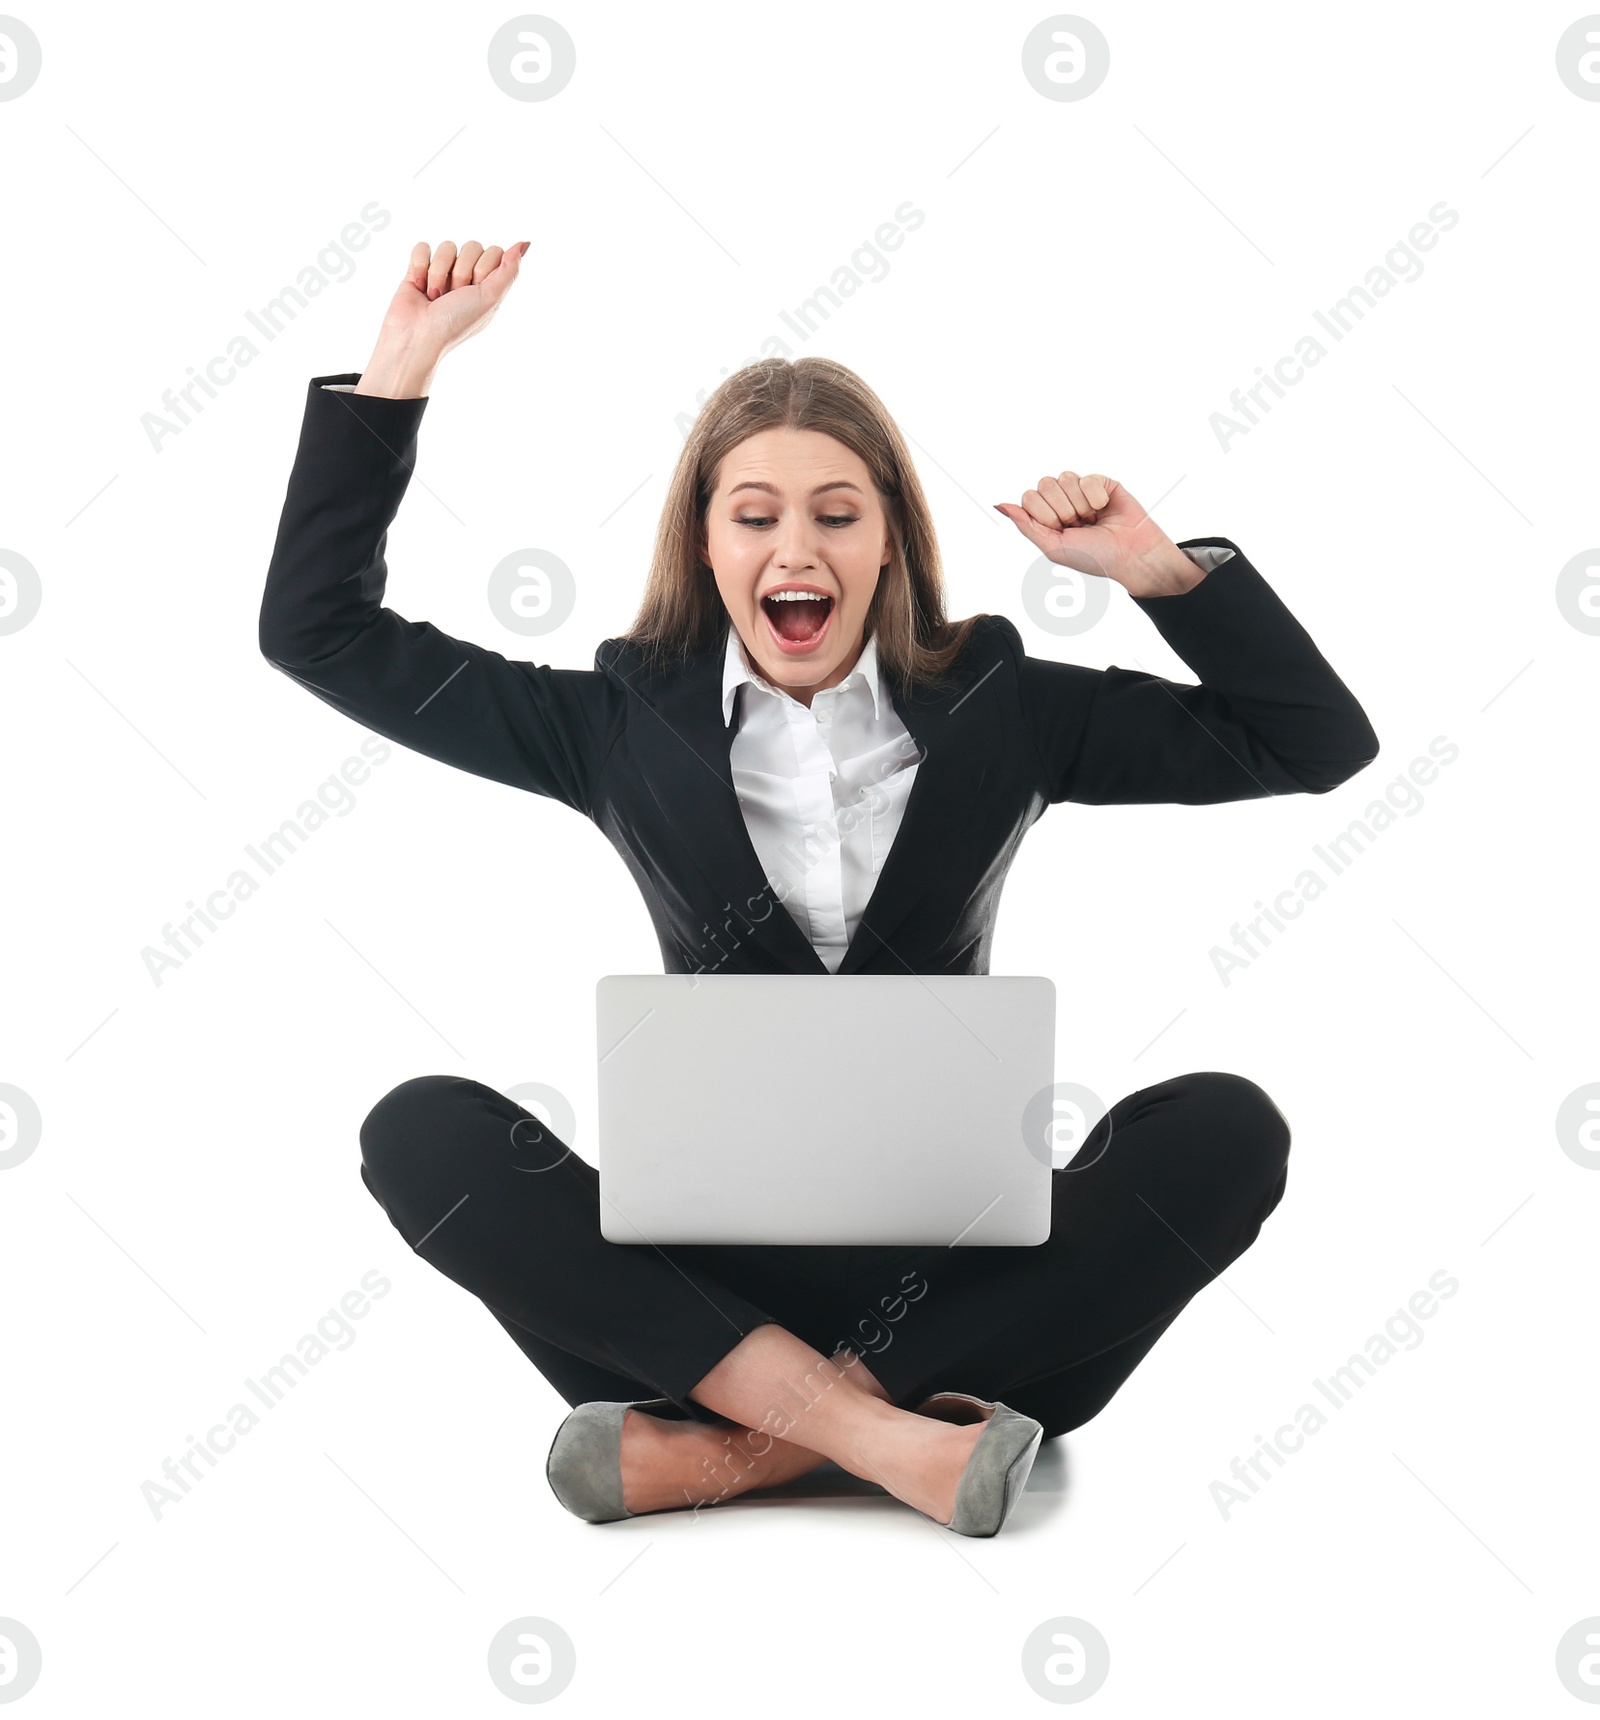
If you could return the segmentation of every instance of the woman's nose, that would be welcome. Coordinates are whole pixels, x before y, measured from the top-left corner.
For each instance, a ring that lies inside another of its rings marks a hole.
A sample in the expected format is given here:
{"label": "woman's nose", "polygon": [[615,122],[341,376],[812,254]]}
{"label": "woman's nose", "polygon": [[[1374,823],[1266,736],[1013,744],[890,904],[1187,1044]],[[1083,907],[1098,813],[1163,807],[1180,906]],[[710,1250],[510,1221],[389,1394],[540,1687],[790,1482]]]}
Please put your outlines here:
{"label": "woman's nose", "polygon": [[802,571],[816,568],[818,559],[815,534],[806,526],[782,528],[774,552],[775,565],[790,571]]}

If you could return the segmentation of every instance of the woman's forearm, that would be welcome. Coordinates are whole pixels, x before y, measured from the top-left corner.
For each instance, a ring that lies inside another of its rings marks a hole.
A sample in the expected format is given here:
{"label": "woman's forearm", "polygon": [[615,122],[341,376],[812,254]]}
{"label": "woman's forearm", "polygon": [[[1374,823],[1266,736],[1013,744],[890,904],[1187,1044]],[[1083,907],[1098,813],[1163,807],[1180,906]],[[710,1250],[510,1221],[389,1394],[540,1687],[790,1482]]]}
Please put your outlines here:
{"label": "woman's forearm", "polygon": [[354,393],[398,399],[427,397],[441,355],[431,343],[421,342],[385,331],[381,334]]}

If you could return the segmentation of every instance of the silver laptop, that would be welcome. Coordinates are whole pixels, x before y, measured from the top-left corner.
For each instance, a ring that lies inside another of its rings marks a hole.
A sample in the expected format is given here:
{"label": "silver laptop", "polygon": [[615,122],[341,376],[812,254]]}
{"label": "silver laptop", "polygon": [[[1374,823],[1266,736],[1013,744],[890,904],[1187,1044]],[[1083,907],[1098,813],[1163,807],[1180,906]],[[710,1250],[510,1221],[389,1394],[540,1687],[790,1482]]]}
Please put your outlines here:
{"label": "silver laptop", "polygon": [[758,975],[606,975],[597,984],[600,1209],[602,1234],[611,1242],[796,1245],[1038,1245],[1050,1236],[1055,1014],[1055,984],[1034,976]]}

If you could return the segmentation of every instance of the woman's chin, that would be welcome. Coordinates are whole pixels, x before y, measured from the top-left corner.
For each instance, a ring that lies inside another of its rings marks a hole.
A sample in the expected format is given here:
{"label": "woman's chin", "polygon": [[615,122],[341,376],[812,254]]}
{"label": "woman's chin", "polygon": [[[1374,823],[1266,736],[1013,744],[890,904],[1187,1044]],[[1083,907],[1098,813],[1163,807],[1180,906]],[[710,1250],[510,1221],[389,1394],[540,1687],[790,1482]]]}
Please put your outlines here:
{"label": "woman's chin", "polygon": [[828,677],[836,666],[834,652],[829,650],[808,656],[786,654],[782,655],[769,651],[758,657],[758,665],[767,679],[778,686],[799,688],[813,686]]}

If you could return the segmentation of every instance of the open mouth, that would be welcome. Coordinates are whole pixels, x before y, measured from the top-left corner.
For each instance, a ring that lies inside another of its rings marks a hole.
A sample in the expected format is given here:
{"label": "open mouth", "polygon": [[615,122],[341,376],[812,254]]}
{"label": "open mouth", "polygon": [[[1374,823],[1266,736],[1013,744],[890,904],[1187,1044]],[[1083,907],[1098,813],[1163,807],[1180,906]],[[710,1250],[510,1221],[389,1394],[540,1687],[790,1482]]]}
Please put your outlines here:
{"label": "open mouth", "polygon": [[820,592],[791,590],[771,593],[761,599],[761,607],[767,619],[769,630],[780,649],[788,653],[800,653],[814,649],[826,633],[834,606],[834,598]]}

